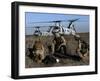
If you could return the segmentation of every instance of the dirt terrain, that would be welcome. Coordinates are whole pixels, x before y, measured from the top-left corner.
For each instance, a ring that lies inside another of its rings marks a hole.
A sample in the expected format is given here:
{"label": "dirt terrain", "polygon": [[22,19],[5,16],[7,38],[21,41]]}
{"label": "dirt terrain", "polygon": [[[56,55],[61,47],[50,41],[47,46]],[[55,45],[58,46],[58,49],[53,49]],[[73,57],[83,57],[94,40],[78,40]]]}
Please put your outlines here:
{"label": "dirt terrain", "polygon": [[[26,51],[25,58],[25,67],[27,68],[42,67],[49,67],[64,66],[76,66],[85,65],[89,65],[89,56],[84,57],[84,59],[82,60],[78,60],[72,59],[75,57],[71,58],[66,58],[68,59],[64,58],[60,58],[60,62],[52,65],[46,65],[42,63],[39,64],[33,61],[34,60],[29,57],[28,56],[29,53],[27,48],[32,48],[32,47],[34,43],[34,41],[38,39],[39,38],[31,35],[26,35],[25,46],[26,50],[24,51]],[[74,37],[70,35],[71,36],[64,36],[67,42],[67,46],[68,52],[70,55],[76,55],[77,57],[76,51],[77,45],[78,47],[78,43],[79,42],[75,41]],[[44,45],[45,49],[45,56],[49,54],[48,46],[51,45],[53,38],[54,37],[48,36],[49,37],[42,36],[41,39]],[[81,39],[88,43],[89,43],[89,33],[78,33],[81,37]]]}

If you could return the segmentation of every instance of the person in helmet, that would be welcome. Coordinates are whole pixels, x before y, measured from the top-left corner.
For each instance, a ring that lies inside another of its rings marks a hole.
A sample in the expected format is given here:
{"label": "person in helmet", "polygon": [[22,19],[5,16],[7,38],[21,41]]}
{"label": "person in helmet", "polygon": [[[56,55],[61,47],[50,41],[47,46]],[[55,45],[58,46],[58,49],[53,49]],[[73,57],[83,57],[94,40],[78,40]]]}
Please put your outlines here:
{"label": "person in helmet", "polygon": [[61,35],[59,32],[53,32],[54,37],[52,43],[52,54],[56,53],[63,54],[65,55],[66,53],[66,41],[64,37],[62,36]]}
{"label": "person in helmet", "polygon": [[81,58],[83,58],[89,54],[89,45],[84,41],[80,39],[79,41],[78,39],[78,48],[76,49],[76,53],[78,53]]}

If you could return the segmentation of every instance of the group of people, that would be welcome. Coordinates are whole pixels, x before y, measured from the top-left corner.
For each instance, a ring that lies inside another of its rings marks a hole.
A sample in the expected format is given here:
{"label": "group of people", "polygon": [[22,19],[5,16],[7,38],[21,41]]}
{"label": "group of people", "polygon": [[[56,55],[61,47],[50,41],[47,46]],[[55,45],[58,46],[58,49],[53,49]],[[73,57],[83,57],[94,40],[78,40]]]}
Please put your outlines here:
{"label": "group of people", "polygon": [[[65,40],[64,36],[60,35],[59,32],[53,34],[54,36],[54,38],[52,44],[52,54],[56,54],[54,53],[58,54],[56,53],[67,56],[67,49],[66,51],[67,47],[67,43],[69,43]],[[76,51],[77,55],[81,57],[82,58],[88,55],[89,53],[89,46],[85,41],[81,39],[79,35],[74,35],[75,41],[79,42],[78,43],[78,48],[77,46]]]}
{"label": "group of people", "polygon": [[[42,62],[46,64],[49,64],[53,62],[55,63],[60,61],[58,57],[57,59],[57,54],[59,56],[66,57],[67,55],[67,49],[66,51],[67,47],[67,44],[66,46],[67,42],[64,37],[65,36],[63,36],[58,32],[54,32],[53,34],[53,38],[51,48],[50,54],[46,56],[44,54],[45,49],[43,44],[41,40],[40,39],[36,41],[35,42],[33,46],[33,51],[32,52],[34,56],[34,60],[38,63],[41,63]],[[78,47],[76,48],[76,52],[79,57],[82,58],[84,58],[87,54],[88,56],[89,50],[89,46],[85,41],[81,40],[82,39],[78,36],[76,35],[74,36],[76,40],[78,43]]]}

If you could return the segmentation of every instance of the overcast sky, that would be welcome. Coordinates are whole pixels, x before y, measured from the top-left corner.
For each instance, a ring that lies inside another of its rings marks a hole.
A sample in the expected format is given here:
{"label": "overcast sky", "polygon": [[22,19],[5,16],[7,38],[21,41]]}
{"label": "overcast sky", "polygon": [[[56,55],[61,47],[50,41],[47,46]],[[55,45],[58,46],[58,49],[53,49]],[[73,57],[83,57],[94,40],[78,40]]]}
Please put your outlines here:
{"label": "overcast sky", "polygon": [[[70,14],[59,14],[45,13],[39,13],[29,12],[25,12],[25,25],[26,29],[24,30],[26,30],[26,34],[33,34],[35,29],[36,28],[31,28],[29,27],[39,26],[54,25],[54,23],[33,23],[36,22],[45,22],[46,20],[46,22],[50,21],[61,20],[66,20],[67,21],[68,20],[75,19],[79,18],[79,20],[75,22],[74,21],[75,27],[77,32],[89,32],[89,16],[87,15],[82,15],[78,14],[80,15],[76,14],[78,15]],[[67,27],[69,23],[70,22],[62,22],[61,25],[65,27]],[[48,27],[41,27],[40,30],[43,31],[47,31],[48,29]]]}

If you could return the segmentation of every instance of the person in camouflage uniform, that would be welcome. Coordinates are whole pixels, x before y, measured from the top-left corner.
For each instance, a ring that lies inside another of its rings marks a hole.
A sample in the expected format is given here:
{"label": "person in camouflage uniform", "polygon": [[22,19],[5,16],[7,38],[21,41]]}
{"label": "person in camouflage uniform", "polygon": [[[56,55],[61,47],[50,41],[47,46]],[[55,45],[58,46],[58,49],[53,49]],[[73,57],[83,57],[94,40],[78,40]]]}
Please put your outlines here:
{"label": "person in camouflage uniform", "polygon": [[76,53],[78,53],[81,58],[82,58],[88,55],[89,53],[89,46],[86,42],[82,40],[78,40],[78,48],[76,49]]}
{"label": "person in camouflage uniform", "polygon": [[52,45],[52,54],[57,53],[66,54],[66,41],[64,37],[59,34],[61,33],[57,32],[52,34],[55,36],[54,37]]}

